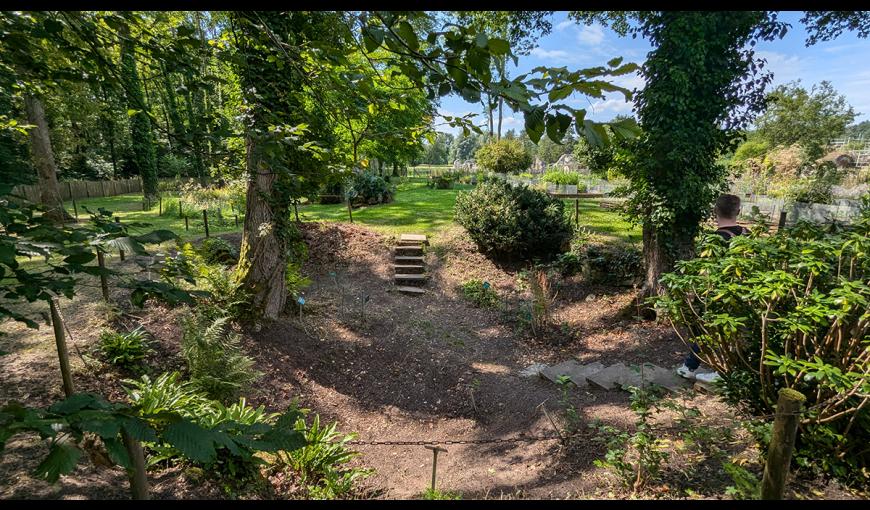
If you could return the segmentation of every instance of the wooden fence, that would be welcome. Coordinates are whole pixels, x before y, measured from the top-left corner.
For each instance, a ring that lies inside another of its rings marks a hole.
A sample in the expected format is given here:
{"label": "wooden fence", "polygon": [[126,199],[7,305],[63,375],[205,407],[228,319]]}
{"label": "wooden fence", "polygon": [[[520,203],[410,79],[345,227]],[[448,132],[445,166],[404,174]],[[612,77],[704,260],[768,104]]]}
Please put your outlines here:
{"label": "wooden fence", "polygon": [[[59,189],[63,200],[80,199],[114,196],[129,193],[142,192],[142,185],[139,176],[130,179],[91,181],[77,180],[63,181],[59,182]],[[19,185],[13,189],[12,194],[25,197],[29,201],[35,203],[41,203],[39,185]]]}

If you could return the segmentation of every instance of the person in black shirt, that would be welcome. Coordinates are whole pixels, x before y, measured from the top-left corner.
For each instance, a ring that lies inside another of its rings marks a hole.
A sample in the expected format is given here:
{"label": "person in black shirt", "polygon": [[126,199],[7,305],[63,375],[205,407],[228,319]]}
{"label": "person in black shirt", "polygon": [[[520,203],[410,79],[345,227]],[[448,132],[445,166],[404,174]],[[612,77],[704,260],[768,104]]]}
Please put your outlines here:
{"label": "person in black shirt", "polygon": [[[740,197],[730,194],[723,194],[716,201],[714,209],[717,225],[716,233],[728,242],[736,236],[745,235],[749,231],[736,223],[737,218],[740,212]],[[695,373],[700,365],[700,360],[696,355],[700,350],[698,344],[692,343],[692,350],[686,358],[683,365],[677,369],[677,374],[685,378],[710,383],[720,378],[716,372],[699,374]]]}

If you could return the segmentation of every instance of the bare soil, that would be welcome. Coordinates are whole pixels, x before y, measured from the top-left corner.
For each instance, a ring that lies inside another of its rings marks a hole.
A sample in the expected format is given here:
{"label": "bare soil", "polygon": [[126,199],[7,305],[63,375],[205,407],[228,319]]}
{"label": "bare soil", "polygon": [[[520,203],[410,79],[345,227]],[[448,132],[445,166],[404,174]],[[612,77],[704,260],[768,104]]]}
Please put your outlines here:
{"label": "bare soil", "polygon": [[[553,317],[564,337],[539,342],[517,326],[518,305],[529,297],[518,276],[521,268],[498,266],[480,254],[461,228],[451,227],[432,239],[425,259],[430,278],[425,296],[406,296],[394,291],[391,248],[395,240],[356,225],[307,223],[302,228],[310,253],[302,273],[312,278],[303,310],[289,304],[287,315],[275,323],[250,325],[243,333],[243,343],[264,376],[246,396],[250,402],[279,412],[295,400],[363,441],[463,441],[548,435],[556,432],[544,409],[562,424],[561,389],[544,379],[520,377],[519,371],[533,363],[555,363],[574,357],[584,363],[652,363],[669,368],[682,362],[686,348],[664,324],[635,320],[634,289],[587,284],[578,278],[552,280],[556,293]],[[451,445],[438,458],[438,489],[461,493],[463,498],[625,498],[631,496],[611,472],[592,463],[606,452],[588,423],[599,422],[632,431],[635,419],[626,392],[588,388],[571,390],[569,398],[581,417],[580,434],[566,445],[557,440]],[[82,461],[75,472],[51,486],[29,475],[47,450],[37,438],[16,436],[0,457],[0,498],[127,498],[124,471]],[[13,400],[44,406],[62,397],[51,327],[34,330],[10,322],[3,325],[8,335],[0,338],[0,375],[0,405]],[[120,401],[125,397],[118,380],[130,376],[87,356],[107,320],[97,289],[88,287],[73,303],[63,300],[77,387]],[[376,470],[368,483],[383,498],[416,498],[430,485],[432,453],[421,446],[358,445],[356,464]],[[720,498],[731,481],[718,464],[675,441],[662,481],[634,495],[643,498]],[[150,304],[144,311],[132,310],[120,320],[142,325],[155,338],[155,351],[147,361],[153,372],[185,369],[178,354],[180,310]],[[732,441],[719,447],[757,472],[756,451],[737,424],[734,411],[713,395],[690,393],[679,398],[702,411],[701,423],[734,430]],[[181,468],[149,473],[155,498],[221,498],[221,489]],[[458,286],[472,277],[490,282],[506,303],[499,309],[480,309],[464,300]],[[793,497],[850,497],[841,489],[810,480]],[[111,296],[116,303],[130,303],[127,292],[118,288]],[[673,424],[673,414],[662,414],[663,424]],[[221,236],[238,245],[239,234]]]}

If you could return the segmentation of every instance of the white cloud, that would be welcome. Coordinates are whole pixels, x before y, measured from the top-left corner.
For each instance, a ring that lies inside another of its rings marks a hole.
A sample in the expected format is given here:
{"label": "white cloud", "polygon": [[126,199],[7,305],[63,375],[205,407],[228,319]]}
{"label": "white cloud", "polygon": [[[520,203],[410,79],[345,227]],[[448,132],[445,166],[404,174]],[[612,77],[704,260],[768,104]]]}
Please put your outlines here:
{"label": "white cloud", "polygon": [[774,76],[774,83],[783,83],[791,81],[801,77],[801,63],[800,58],[796,55],[788,55],[771,51],[761,50],[755,52],[756,56],[765,59],[767,62],[763,70],[772,71]]}
{"label": "white cloud", "polygon": [[596,46],[602,43],[604,39],[604,29],[599,25],[595,24],[593,25],[581,27],[577,35],[577,40],[582,44]]}
{"label": "white cloud", "polygon": [[613,78],[613,83],[619,86],[632,90],[642,90],[645,86],[645,79],[638,73],[631,74]]}
{"label": "white cloud", "polygon": [[601,114],[605,112],[611,112],[615,115],[621,113],[630,113],[634,106],[633,102],[626,102],[621,99],[607,99],[607,100],[595,102],[592,106],[592,112],[596,114]]}
{"label": "white cloud", "polygon": [[576,27],[576,23],[574,21],[570,20],[565,20],[556,25],[556,30],[559,31],[565,30],[567,28],[572,27]]}
{"label": "white cloud", "polygon": [[539,48],[535,48],[531,50],[530,54],[544,60],[551,60],[559,62],[564,62],[572,60],[574,56],[563,50],[547,50]]}

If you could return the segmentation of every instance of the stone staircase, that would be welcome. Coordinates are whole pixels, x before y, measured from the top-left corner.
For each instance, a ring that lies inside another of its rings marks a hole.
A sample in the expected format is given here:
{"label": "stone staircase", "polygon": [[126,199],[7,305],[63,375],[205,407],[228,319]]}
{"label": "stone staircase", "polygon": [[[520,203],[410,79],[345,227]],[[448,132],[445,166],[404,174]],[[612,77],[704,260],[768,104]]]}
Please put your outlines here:
{"label": "stone staircase", "polygon": [[[606,390],[621,389],[628,386],[647,387],[654,384],[665,388],[670,391],[675,392],[691,387],[693,382],[678,376],[674,370],[663,368],[650,363],[644,363],[640,366],[627,366],[620,362],[607,366],[599,362],[583,365],[574,360],[569,360],[551,366],[540,364],[533,365],[522,371],[519,375],[528,376],[537,375],[556,383],[561,376],[567,376],[573,384],[580,388],[592,385]],[[708,386],[697,383],[695,389],[710,391]]]}
{"label": "stone staircase", "polygon": [[401,234],[397,245],[394,249],[394,282],[398,291],[407,294],[413,294],[418,295],[426,292],[422,287],[426,282],[428,278],[425,273],[425,260],[423,254],[424,246],[429,244],[426,235],[420,234]]}

